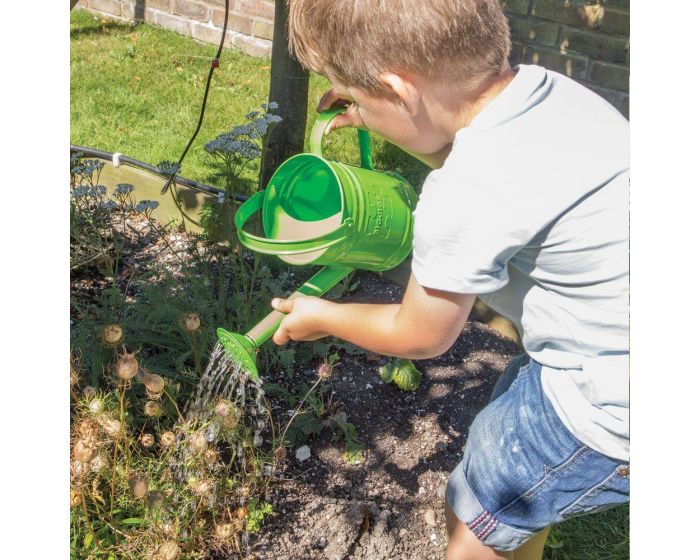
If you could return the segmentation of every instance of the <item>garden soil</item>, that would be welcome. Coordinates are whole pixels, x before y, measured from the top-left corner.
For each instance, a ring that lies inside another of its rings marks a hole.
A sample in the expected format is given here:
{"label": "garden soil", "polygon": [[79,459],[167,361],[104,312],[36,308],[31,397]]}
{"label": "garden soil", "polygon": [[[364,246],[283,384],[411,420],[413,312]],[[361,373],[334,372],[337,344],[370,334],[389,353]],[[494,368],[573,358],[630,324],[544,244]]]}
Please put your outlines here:
{"label": "garden soil", "polygon": [[[250,558],[261,560],[346,560],[411,560],[444,559],[447,542],[443,506],[447,478],[460,459],[470,424],[476,415],[487,403],[494,385],[510,358],[518,354],[518,345],[482,323],[469,321],[451,350],[439,358],[414,362],[423,373],[422,383],[415,393],[401,391],[395,384],[385,385],[380,381],[378,355],[351,356],[343,353],[330,381],[334,411],[345,411],[368,449],[365,463],[350,465],[343,460],[344,441],[335,441],[329,429],[310,441],[311,457],[299,463],[293,449],[288,454],[285,466],[269,497],[275,511],[259,533],[251,536]],[[343,300],[371,303],[391,303],[400,301],[402,290],[373,274],[359,273],[360,287]],[[315,382],[314,369],[296,371],[297,381]],[[286,407],[273,409],[277,422],[285,423]]]}

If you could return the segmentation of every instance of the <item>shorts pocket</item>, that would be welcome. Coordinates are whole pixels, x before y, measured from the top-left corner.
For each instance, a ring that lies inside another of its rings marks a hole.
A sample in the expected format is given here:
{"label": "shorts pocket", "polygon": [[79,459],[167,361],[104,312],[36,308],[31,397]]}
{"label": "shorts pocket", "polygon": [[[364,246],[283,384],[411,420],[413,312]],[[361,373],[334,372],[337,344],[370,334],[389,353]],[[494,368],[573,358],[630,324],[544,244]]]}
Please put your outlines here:
{"label": "shorts pocket", "polygon": [[561,516],[565,519],[585,514],[599,512],[624,503],[629,501],[629,465],[620,465],[608,476],[602,481],[593,487],[560,512]]}

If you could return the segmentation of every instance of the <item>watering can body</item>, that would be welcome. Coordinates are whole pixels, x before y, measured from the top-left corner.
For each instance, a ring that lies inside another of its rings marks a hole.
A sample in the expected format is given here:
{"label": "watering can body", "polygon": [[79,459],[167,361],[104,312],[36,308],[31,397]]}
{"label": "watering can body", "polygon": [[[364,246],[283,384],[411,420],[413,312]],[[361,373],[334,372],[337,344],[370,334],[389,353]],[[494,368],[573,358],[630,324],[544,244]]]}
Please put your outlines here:
{"label": "watering can body", "polygon": [[[322,141],[325,131],[333,118],[345,109],[336,109],[323,113],[315,123],[310,140],[311,153],[299,154],[285,161],[274,174],[265,190],[257,193],[242,205],[234,217],[238,237],[242,244],[253,251],[278,257],[290,265],[323,265],[322,269],[287,299],[310,295],[321,296],[355,269],[382,271],[395,267],[408,256],[412,245],[413,217],[417,196],[410,184],[398,174],[377,171],[372,168],[369,136],[366,131],[358,130],[361,167],[327,159],[322,154]],[[226,351],[256,379],[255,350],[276,331],[285,314],[273,311],[244,335],[218,329],[217,334]],[[265,236],[254,235],[245,228],[246,224],[259,211],[262,215],[262,226]]]}
{"label": "watering can body", "polygon": [[[383,272],[400,264],[410,252],[412,240],[412,215],[417,199],[415,191],[407,181],[397,174],[376,171],[372,168],[368,132],[358,130],[362,166],[358,167],[324,158],[320,144],[325,130],[339,109],[322,114],[313,127],[310,142],[311,152],[294,156],[283,163],[272,177],[266,190],[259,192],[241,206],[234,219],[241,244],[254,251],[277,256],[289,264],[340,266]],[[245,223],[260,210],[265,237],[257,236],[246,231]]]}

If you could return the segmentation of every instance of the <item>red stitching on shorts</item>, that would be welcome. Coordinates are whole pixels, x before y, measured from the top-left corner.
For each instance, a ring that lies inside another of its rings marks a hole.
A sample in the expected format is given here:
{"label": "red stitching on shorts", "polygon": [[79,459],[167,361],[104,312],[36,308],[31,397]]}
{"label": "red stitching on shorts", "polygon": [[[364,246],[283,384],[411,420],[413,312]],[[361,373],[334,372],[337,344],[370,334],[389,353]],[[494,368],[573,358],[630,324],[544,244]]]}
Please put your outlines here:
{"label": "red stitching on shorts", "polygon": [[486,518],[490,517],[491,514],[488,511],[484,510],[484,512],[469,524],[468,525],[469,529],[473,531],[475,527],[479,526],[482,522],[484,522]]}
{"label": "red stitching on shorts", "polygon": [[476,533],[477,539],[481,540],[485,539],[495,529],[498,522],[495,518],[491,518],[491,519],[481,530],[477,535]]}

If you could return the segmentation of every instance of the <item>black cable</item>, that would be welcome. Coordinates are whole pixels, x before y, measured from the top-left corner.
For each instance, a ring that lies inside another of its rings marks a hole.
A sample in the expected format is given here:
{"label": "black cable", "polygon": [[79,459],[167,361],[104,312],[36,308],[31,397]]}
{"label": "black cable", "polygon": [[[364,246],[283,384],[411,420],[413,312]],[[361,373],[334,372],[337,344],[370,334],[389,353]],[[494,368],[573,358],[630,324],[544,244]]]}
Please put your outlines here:
{"label": "black cable", "polygon": [[199,132],[203,121],[210,85],[214,70],[219,67],[219,61],[223,48],[226,36],[228,18],[229,14],[229,0],[225,0],[224,20],[221,40],[216,55],[212,60],[207,80],[202,104],[198,123],[194,132],[178,161],[176,166],[168,180],[162,189],[160,194],[164,194],[172,184],[186,155]]}

